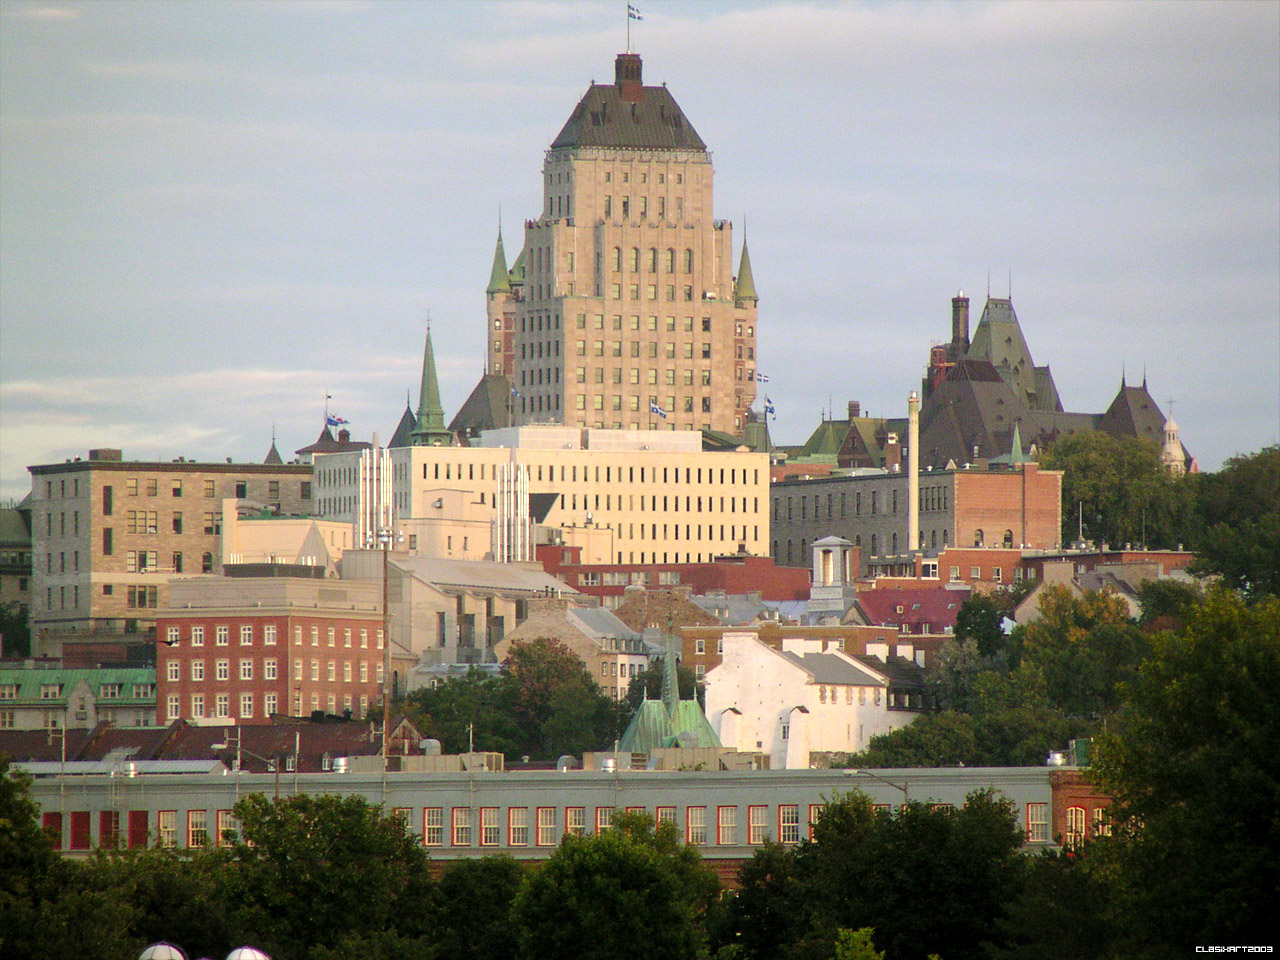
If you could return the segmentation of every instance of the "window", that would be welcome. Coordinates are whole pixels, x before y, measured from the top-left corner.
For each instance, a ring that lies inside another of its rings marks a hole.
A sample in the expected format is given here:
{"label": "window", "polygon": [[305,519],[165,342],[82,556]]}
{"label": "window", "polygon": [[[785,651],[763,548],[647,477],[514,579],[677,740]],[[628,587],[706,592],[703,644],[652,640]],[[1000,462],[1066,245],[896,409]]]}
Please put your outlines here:
{"label": "window", "polygon": [[240,641],[240,645],[252,645],[253,639],[253,625],[241,625],[239,633]]}
{"label": "window", "polygon": [[157,812],[157,832],[160,846],[171,847],[176,847],[176,811],[170,810]]}
{"label": "window", "polygon": [[[191,681],[196,682],[204,680],[204,660],[193,660],[190,664]],[[177,665],[176,660],[173,665]]]}
{"label": "window", "polygon": [[191,714],[193,718],[203,718],[205,715],[205,696],[202,694],[193,694],[191,698]]}
{"label": "window", "polygon": [[1111,825],[1105,808],[1098,807],[1093,810],[1092,819],[1092,828],[1094,836],[1111,836]]}
{"label": "window", "polygon": [[181,663],[176,660],[167,661],[167,678],[169,682],[176,682],[180,681]]}
{"label": "window", "polygon": [[205,847],[208,843],[208,823],[206,810],[189,810],[187,814],[187,847]]}
{"label": "window", "polygon": [[229,639],[230,633],[229,626],[225,625],[216,626],[215,643],[219,646],[225,646],[229,645]]}
{"label": "window", "polygon": [[538,807],[537,811],[536,846],[552,846],[555,842],[556,818],[556,807]]}
{"label": "window", "polygon": [[240,719],[252,719],[254,712],[254,695],[251,693],[245,693],[240,695]]}
{"label": "window", "polygon": [[171,721],[179,719],[180,715],[180,697],[175,694],[167,696],[166,703],[167,718]]}
{"label": "window", "polygon": [[1066,827],[1065,844],[1070,847],[1081,844],[1086,839],[1086,812],[1083,807],[1073,806],[1066,809]]}
{"label": "window", "polygon": [[1027,803],[1026,808],[1026,832],[1027,842],[1048,842],[1047,803]]}
{"label": "window", "polygon": [[451,813],[451,846],[471,846],[471,809],[466,807],[454,807]]}
{"label": "window", "polygon": [[699,806],[691,806],[686,808],[686,842],[691,845],[705,845],[707,840],[706,825],[706,808]]}
{"label": "window", "polygon": [[268,659],[263,662],[264,670],[264,679],[269,680],[277,680],[277,660],[273,659]]}
{"label": "window", "polygon": [[225,659],[220,659],[215,662],[215,679],[221,681],[228,680],[230,675],[229,665],[230,661]]}
{"label": "window", "polygon": [[767,837],[767,807],[763,805],[753,805],[748,807],[748,844],[757,845],[764,843]]}
{"label": "window", "polygon": [[565,825],[565,835],[582,836],[585,830],[585,808],[581,807],[567,807],[565,812],[566,816]]}
{"label": "window", "polygon": [[500,839],[499,814],[501,809],[494,807],[480,808],[480,846],[498,846]]}
{"label": "window", "polygon": [[254,672],[254,660],[245,658],[240,660],[239,678],[242,680],[252,680]]}
{"label": "window", "polygon": [[523,807],[514,807],[508,809],[508,846],[514,846],[523,847],[528,845],[528,809]]}
{"label": "window", "polygon": [[119,847],[120,821],[120,815],[118,810],[104,810],[100,812],[99,829],[99,846],[105,848],[115,848]]}
{"label": "window", "polygon": [[443,809],[438,807],[424,808],[423,832],[423,843],[427,846],[441,846],[443,842]]}
{"label": "window", "polygon": [[736,828],[737,806],[722,806],[717,808],[717,845],[732,845],[736,843]]}
{"label": "window", "polygon": [[215,845],[220,845],[233,842],[238,832],[238,826],[231,810],[218,810],[216,814],[216,828]]}
{"label": "window", "polygon": [[798,844],[800,837],[798,805],[779,805],[779,842],[783,844]]}
{"label": "window", "polygon": [[277,625],[273,624],[264,625],[264,645],[276,645],[277,641]]}
{"label": "window", "polygon": [[278,712],[278,695],[274,693],[266,693],[264,696],[264,716],[270,717]]}
{"label": "window", "polygon": [[230,698],[229,694],[217,694],[215,704],[215,716],[219,718],[230,718]]}
{"label": "window", "polygon": [[611,825],[613,809],[612,807],[597,807],[595,815],[596,817],[595,831],[598,835],[607,831]]}
{"label": "window", "polygon": [[91,820],[89,811],[72,811],[70,821],[70,850],[88,850],[90,846],[90,826]]}
{"label": "window", "polygon": [[656,824],[667,823],[674,825],[676,822],[676,808],[673,806],[660,806],[656,808],[656,816],[655,820]]}

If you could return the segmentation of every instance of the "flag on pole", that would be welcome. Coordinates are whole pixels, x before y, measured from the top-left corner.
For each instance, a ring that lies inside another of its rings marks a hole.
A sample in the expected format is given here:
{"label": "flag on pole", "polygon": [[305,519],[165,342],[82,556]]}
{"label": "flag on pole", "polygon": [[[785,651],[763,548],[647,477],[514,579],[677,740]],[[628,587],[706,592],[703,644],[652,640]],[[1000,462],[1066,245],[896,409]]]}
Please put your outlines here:
{"label": "flag on pole", "polygon": [[773,419],[776,419],[776,410],[770,398],[766,395],[765,399],[764,412],[766,416],[772,416]]}
{"label": "flag on pole", "polygon": [[637,7],[631,4],[628,4],[627,11],[628,19],[642,21],[643,17]]}
{"label": "flag on pole", "polygon": [[511,389],[511,395],[517,397],[521,396],[521,395],[513,386]]}
{"label": "flag on pole", "polygon": [[650,411],[651,415],[656,415],[665,419],[667,415],[666,411],[655,401],[650,401]]}
{"label": "flag on pole", "polygon": [[757,371],[756,376],[756,381],[759,383],[768,383],[770,378],[766,375],[762,373]]}
{"label": "flag on pole", "polygon": [[326,426],[337,426],[349,424],[349,421],[343,418],[341,418],[335,415],[328,415],[326,418]]}

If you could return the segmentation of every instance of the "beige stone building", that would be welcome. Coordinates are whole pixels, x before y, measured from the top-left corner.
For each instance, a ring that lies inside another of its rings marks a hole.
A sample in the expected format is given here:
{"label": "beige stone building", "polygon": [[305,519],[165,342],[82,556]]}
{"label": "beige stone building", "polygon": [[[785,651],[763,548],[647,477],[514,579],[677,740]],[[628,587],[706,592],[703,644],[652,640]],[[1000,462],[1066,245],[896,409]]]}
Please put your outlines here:
{"label": "beige stone building", "polygon": [[41,653],[40,636],[46,632],[135,632],[153,625],[157,608],[166,603],[169,579],[176,575],[221,572],[221,527],[224,509],[239,509],[297,514],[311,512],[312,467],[308,465],[221,463],[125,461],[118,449],[90,450],[88,458],[28,467],[34,481],[30,497],[32,540],[31,620],[34,652]]}
{"label": "beige stone building", "polygon": [[543,202],[539,216],[525,221],[523,250],[508,272],[500,236],[487,292],[487,369],[511,380],[513,423],[552,423],[615,429],[715,430],[741,436],[746,413],[756,396],[757,299],[745,241],[736,278],[731,223],[713,218],[713,166],[708,149],[666,87],[644,85],[639,54],[619,54],[613,84],[592,84],[546,153],[542,172]]}
{"label": "beige stone building", "polygon": [[[417,446],[389,450],[396,529],[409,553],[457,559],[531,560],[535,526],[568,544],[583,547],[583,563],[701,563],[732,553],[765,554],[769,540],[769,476],[767,455],[745,451],[704,453],[698,432],[600,430],[538,424],[486,432],[469,447]],[[369,495],[360,454],[341,454],[316,458],[317,512],[325,519],[356,522]]]}

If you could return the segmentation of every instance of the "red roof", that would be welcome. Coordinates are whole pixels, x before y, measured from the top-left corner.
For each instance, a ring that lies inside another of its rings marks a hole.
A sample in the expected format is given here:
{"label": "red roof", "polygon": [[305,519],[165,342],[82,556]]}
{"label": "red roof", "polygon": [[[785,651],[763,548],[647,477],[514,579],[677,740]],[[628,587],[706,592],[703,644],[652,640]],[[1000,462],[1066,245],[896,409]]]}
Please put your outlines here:
{"label": "red roof", "polygon": [[857,596],[856,603],[869,624],[880,626],[897,626],[912,634],[953,632],[959,607],[970,595],[968,590],[949,589],[944,587],[877,589],[861,592]]}

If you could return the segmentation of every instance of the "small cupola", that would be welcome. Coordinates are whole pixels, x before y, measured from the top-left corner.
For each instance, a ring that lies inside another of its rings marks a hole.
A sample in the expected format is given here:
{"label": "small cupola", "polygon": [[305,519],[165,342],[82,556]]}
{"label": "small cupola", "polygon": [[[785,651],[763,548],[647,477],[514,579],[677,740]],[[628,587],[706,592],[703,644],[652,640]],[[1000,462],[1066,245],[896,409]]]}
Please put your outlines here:
{"label": "small cupola", "polygon": [[615,83],[624,102],[639,102],[643,96],[642,63],[640,55],[635,53],[618,54],[615,66]]}

